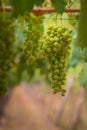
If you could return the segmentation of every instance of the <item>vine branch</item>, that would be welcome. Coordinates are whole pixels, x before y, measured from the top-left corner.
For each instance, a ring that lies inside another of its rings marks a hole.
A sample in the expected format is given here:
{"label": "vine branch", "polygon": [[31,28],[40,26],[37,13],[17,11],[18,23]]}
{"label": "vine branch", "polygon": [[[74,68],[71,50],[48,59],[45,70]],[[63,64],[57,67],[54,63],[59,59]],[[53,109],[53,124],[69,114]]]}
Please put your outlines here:
{"label": "vine branch", "polygon": [[[48,14],[56,11],[55,10],[54,8],[50,8],[42,7],[35,6],[32,11],[32,13],[36,14],[34,15],[39,15]],[[13,9],[12,6],[6,6],[4,8],[2,7],[1,6],[0,10],[2,13],[5,9],[6,12],[10,12],[14,10]],[[80,12],[80,9],[75,8],[77,9],[73,8],[69,8],[65,9],[66,14],[67,13],[70,12],[75,13]]]}

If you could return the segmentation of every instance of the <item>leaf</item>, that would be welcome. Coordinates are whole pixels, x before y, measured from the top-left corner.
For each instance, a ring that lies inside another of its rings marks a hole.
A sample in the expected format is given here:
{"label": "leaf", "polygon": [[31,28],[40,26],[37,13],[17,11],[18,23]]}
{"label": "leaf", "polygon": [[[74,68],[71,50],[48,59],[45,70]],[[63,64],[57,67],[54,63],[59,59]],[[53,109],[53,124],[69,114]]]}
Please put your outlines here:
{"label": "leaf", "polygon": [[34,5],[34,0],[10,0],[11,3],[13,7],[13,15],[15,16],[22,15],[26,12],[24,11],[31,11]]}
{"label": "leaf", "polygon": [[57,12],[61,14],[63,13],[65,9],[66,3],[64,0],[51,0],[52,4]]}
{"label": "leaf", "polygon": [[86,48],[87,46],[87,0],[79,0],[81,1],[81,5],[80,18],[78,26],[78,33],[77,38],[76,45],[82,48]]}
{"label": "leaf", "polygon": [[34,0],[35,2],[34,3],[38,6],[39,6],[45,1],[43,0]]}
{"label": "leaf", "polygon": [[[32,11],[34,4],[34,0],[26,0],[26,6],[27,8],[26,7],[27,11]],[[25,0],[24,0],[24,1],[25,1]]]}

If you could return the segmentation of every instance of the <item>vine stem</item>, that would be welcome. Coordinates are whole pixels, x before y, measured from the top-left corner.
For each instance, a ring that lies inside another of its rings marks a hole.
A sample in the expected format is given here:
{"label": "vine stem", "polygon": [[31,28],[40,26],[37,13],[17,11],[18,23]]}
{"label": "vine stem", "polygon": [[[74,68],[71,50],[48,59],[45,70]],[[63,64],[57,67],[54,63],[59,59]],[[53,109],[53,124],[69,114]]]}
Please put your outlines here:
{"label": "vine stem", "polygon": [[71,1],[67,7],[70,8],[76,1],[77,0],[73,0],[72,3]]}
{"label": "vine stem", "polygon": [[[36,14],[34,15],[39,15],[48,14],[56,11],[55,10],[54,8],[41,7],[35,6],[32,11],[32,13]],[[69,13],[79,13],[80,11],[80,9],[78,8],[66,8],[64,12]],[[5,6],[4,8],[2,7],[1,6],[0,10],[2,13],[4,9],[6,12],[10,12],[13,11],[13,7],[11,6]]]}

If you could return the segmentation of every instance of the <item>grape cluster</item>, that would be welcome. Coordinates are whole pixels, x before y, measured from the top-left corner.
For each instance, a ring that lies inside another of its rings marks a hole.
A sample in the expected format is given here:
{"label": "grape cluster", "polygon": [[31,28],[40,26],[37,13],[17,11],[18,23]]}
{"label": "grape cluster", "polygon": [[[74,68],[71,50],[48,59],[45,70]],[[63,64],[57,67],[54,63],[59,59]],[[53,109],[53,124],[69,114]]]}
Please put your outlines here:
{"label": "grape cluster", "polygon": [[0,95],[3,95],[7,90],[7,81],[9,72],[9,68],[10,69],[12,65],[14,60],[13,57],[13,51],[12,47],[13,49],[13,44],[15,40],[15,36],[14,31],[15,31],[15,27],[12,23],[14,22],[8,18],[4,19],[2,18],[4,17],[0,17]]}
{"label": "grape cluster", "polygon": [[37,43],[38,45],[38,40],[40,37],[40,33],[37,29],[36,30],[33,26],[32,29],[30,29],[26,30],[25,34],[25,38],[23,52],[26,58],[27,63],[29,64],[33,63],[35,59],[38,55],[38,47]]}
{"label": "grape cluster", "polygon": [[48,69],[50,84],[51,82],[51,86],[53,89],[53,93],[62,92],[62,95],[65,95],[66,90],[65,89],[63,86],[65,85],[67,70],[67,66],[68,56],[69,58],[71,48],[70,47],[71,37],[70,32],[67,28],[59,26],[50,26],[47,30],[46,34],[43,36],[41,50],[42,48],[42,52],[44,56],[45,57],[48,64]]}
{"label": "grape cluster", "polygon": [[39,41],[41,37],[42,33],[41,27],[42,25],[42,21],[43,21],[41,16],[39,17],[35,16],[32,14],[26,14],[24,18],[25,18],[26,29],[24,30],[24,34],[25,38],[23,46],[23,54],[26,59],[26,60],[28,64],[32,64],[38,56],[39,54]]}

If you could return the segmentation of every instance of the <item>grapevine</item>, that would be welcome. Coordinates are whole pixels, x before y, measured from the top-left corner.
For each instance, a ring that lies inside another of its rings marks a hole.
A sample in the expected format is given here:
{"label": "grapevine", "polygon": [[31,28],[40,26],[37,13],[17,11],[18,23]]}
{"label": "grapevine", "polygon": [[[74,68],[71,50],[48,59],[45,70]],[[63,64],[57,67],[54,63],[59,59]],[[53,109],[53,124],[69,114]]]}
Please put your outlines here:
{"label": "grapevine", "polygon": [[14,56],[13,51],[13,44],[15,40],[15,32],[14,34],[15,30],[15,25],[14,27],[13,22],[10,18],[5,18],[4,20],[1,14],[0,19],[0,95],[3,95],[7,90],[8,75],[9,73],[10,68],[11,68],[14,61],[13,54]]}
{"label": "grapevine", "polygon": [[68,57],[69,57],[71,48],[70,49],[71,36],[69,30],[67,28],[59,26],[50,26],[47,30],[46,34],[43,36],[41,50],[42,48],[42,52],[48,64],[48,68],[49,78],[51,85],[51,86],[53,89],[53,93],[62,92],[62,96],[63,94],[64,96],[66,91],[63,86],[65,85],[67,71],[67,67]]}

